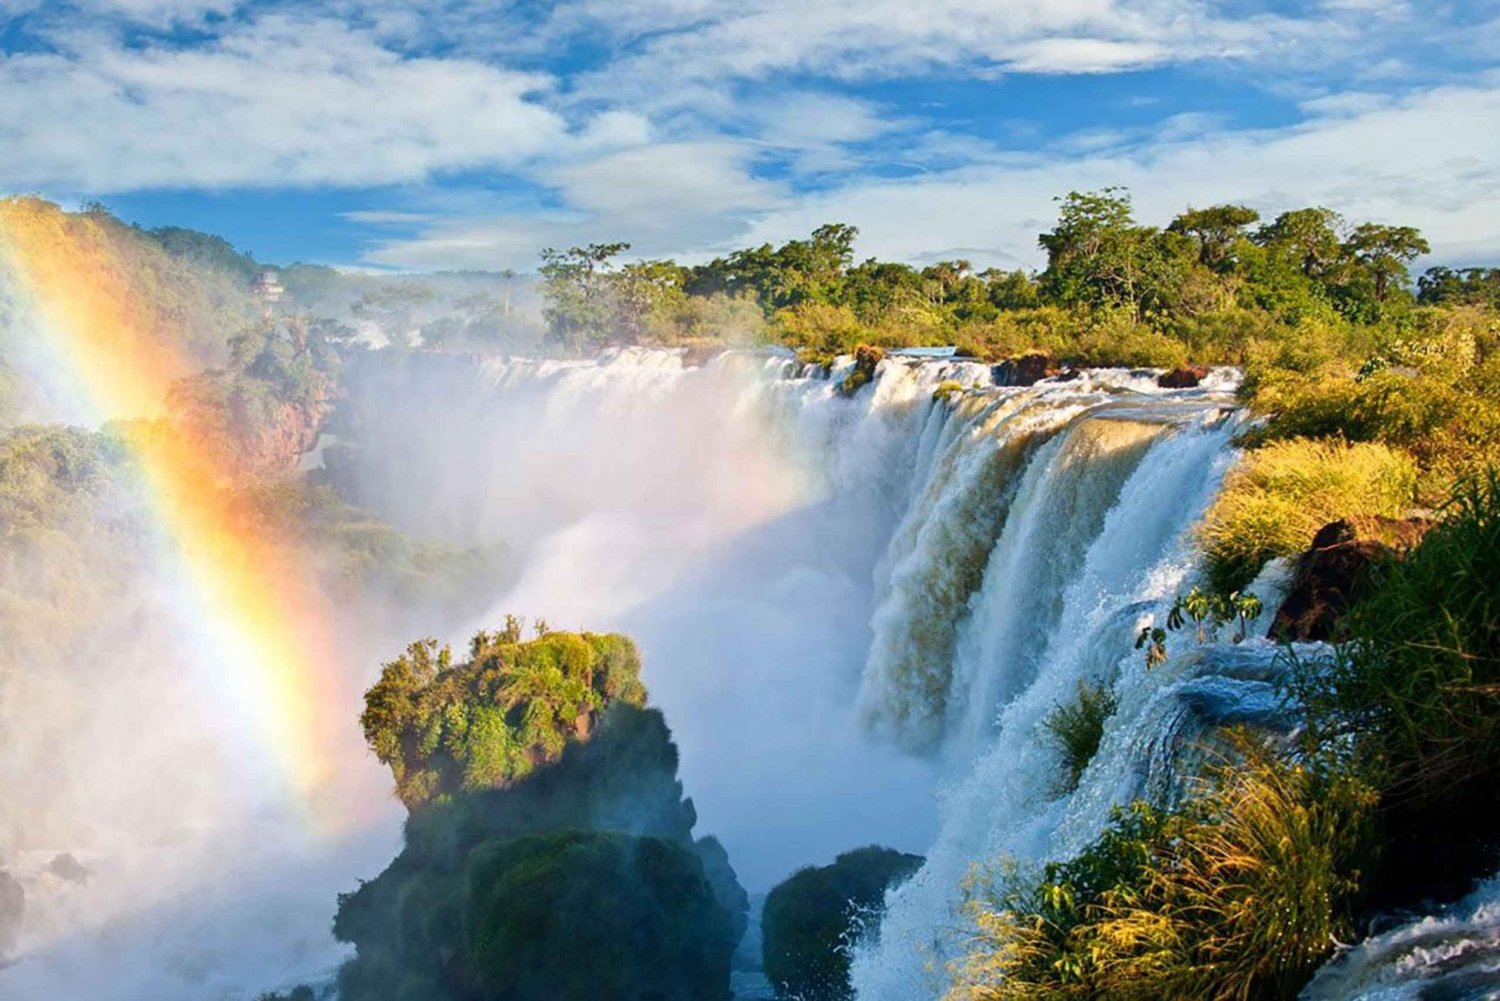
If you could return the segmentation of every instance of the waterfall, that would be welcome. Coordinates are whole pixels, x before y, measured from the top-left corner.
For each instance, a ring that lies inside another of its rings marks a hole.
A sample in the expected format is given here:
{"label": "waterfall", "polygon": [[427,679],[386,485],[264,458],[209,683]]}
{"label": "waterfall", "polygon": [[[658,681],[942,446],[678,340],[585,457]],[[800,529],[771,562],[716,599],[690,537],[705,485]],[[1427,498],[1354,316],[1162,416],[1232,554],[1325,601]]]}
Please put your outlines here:
{"label": "waterfall", "polygon": [[[1054,504],[1073,516],[1055,525],[1073,555],[1061,558],[1053,545],[1020,546],[1039,531],[1022,510],[1001,531],[959,645],[956,678],[970,703],[964,726],[972,739],[992,725],[994,736],[964,775],[942,791],[940,830],[921,871],[891,895],[878,941],[855,953],[853,979],[861,999],[906,999],[938,995],[944,984],[963,881],[973,866],[1003,855],[1027,861],[1063,856],[1080,847],[1103,826],[1111,807],[1143,792],[1163,749],[1179,746],[1185,719],[1181,686],[1214,665],[1195,649],[1149,671],[1132,643],[1140,624],[1162,614],[1194,570],[1192,531],[1232,460],[1231,428],[1211,398],[1195,407],[1137,401],[1123,413],[1163,425],[1112,430],[1101,436],[1095,423],[1116,416],[1104,408],[1090,420],[1074,420],[1062,444],[1039,452],[1031,503]],[[1120,707],[1108,723],[1099,752],[1072,794],[1057,794],[1058,753],[1040,734],[1041,721],[1058,705],[1071,699],[1081,680],[1114,685]],[[1248,695],[1265,678],[1245,678]],[[1263,673],[1270,671],[1271,653],[1261,653]]]}
{"label": "waterfall", "polygon": [[[1132,643],[1139,624],[1159,614],[1195,571],[1191,531],[1233,458],[1232,374],[1219,371],[1200,390],[1158,390],[1150,373],[1102,370],[1030,387],[995,387],[988,365],[886,358],[872,383],[847,396],[838,389],[847,358],[821,377],[782,353],[735,351],[694,367],[678,351],[630,350],[583,362],[373,352],[350,360],[335,442],[321,452],[322,472],[345,496],[409,533],[454,544],[504,546],[509,566],[491,584],[486,614],[464,624],[432,620],[455,645],[507,612],[544,617],[556,628],[620,629],[638,637],[652,701],[667,713],[703,832],[719,835],[747,888],[764,892],[796,868],[875,841],[928,856],[926,867],[894,896],[879,939],[856,954],[854,977],[864,999],[933,997],[967,868],[1002,853],[1035,860],[1076,849],[1095,833],[1113,803],[1170,786],[1195,740],[1214,720],[1274,716],[1266,694],[1275,669],[1269,647],[1183,649],[1149,673]],[[120,908],[96,935],[58,911],[48,955],[29,954],[0,978],[0,990],[45,984],[56,996],[241,997],[326,971],[339,953],[324,933],[337,890],[378,871],[398,833],[393,810],[373,808],[366,853],[326,858],[338,845],[294,852],[274,808],[254,831],[260,865],[246,887],[213,865],[227,835],[169,827],[179,865],[169,898],[132,911],[128,866],[118,864]],[[1057,795],[1058,754],[1037,735],[1040,721],[1084,679],[1114,685],[1120,706],[1076,792]],[[417,632],[351,615],[348,672],[362,681]],[[95,885],[71,890],[22,858],[15,870],[46,893],[93,894]],[[377,800],[384,794],[367,759],[359,778]],[[98,768],[81,741],[66,767]],[[204,715],[191,703],[172,710],[189,719]],[[44,855],[78,847],[63,836]]]}

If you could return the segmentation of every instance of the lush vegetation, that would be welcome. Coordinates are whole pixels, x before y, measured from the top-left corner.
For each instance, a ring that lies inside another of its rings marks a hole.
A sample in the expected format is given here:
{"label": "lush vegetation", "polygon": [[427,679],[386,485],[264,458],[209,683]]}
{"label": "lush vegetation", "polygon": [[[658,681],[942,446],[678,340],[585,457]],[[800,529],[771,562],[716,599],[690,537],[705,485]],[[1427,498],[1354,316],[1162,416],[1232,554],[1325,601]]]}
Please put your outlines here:
{"label": "lush vegetation", "polygon": [[1407,903],[1427,895],[1453,895],[1500,860],[1500,844],[1487,817],[1500,773],[1500,520],[1500,475],[1493,470],[1464,481],[1440,514],[1443,519],[1405,559],[1391,558],[1379,567],[1371,593],[1350,612],[1343,625],[1348,639],[1334,655],[1302,661],[1296,672],[1295,693],[1308,712],[1311,741],[1344,753],[1346,768],[1380,791],[1384,855],[1377,895],[1385,902]]}
{"label": "lush vegetation", "polygon": [[391,767],[401,799],[411,809],[462,791],[502,787],[559,758],[570,740],[587,738],[603,706],[614,700],[643,706],[646,694],[639,678],[640,658],[632,642],[625,636],[547,632],[544,623],[533,641],[521,640],[522,623],[513,617],[502,631],[474,635],[468,663],[453,665],[450,650],[429,639],[411,645],[403,655],[384,666],[380,679],[367,693],[361,721],[367,741],[381,761]]}
{"label": "lush vegetation", "polygon": [[[676,343],[685,339],[766,337],[821,352],[850,351],[858,344],[955,343],[983,357],[1005,357],[1036,348],[1083,362],[1174,365],[1187,359],[1244,363],[1256,354],[1295,349],[1306,339],[1355,340],[1370,326],[1396,323],[1417,305],[1407,268],[1429,246],[1409,227],[1348,223],[1326,208],[1291,209],[1264,223],[1257,211],[1234,204],[1187,210],[1160,229],[1136,222],[1127,192],[1109,188],[1060,198],[1058,221],[1038,239],[1049,260],[1042,272],[977,270],[966,260],[942,261],[923,268],[872,259],[855,264],[856,228],[842,224],[822,225],[805,240],[748,248],[694,267],[663,260],[614,265],[630,245],[616,242],[542,253],[550,336],[560,348],[582,352],[614,343]],[[1422,304],[1489,303],[1487,273],[1434,270],[1421,287]]]}
{"label": "lush vegetation", "polygon": [[1103,683],[1090,684],[1080,681],[1077,687],[1077,696],[1073,701],[1059,704],[1043,720],[1043,727],[1062,755],[1064,775],[1060,791],[1070,791],[1076,787],[1083,772],[1097,752],[1108,719],[1117,709],[1117,700],[1111,688]]}
{"label": "lush vegetation", "polygon": [[[955,1001],[1025,998],[1276,998],[1293,996],[1339,941],[1348,941],[1376,910],[1461,894],[1500,859],[1500,843],[1487,819],[1491,792],[1500,776],[1500,542],[1500,476],[1492,471],[1463,481],[1439,514],[1440,521],[1410,553],[1389,555],[1341,626],[1347,640],[1331,654],[1301,659],[1290,673],[1286,694],[1306,712],[1307,725],[1289,744],[1247,732],[1232,733],[1226,759],[1175,805],[1133,804],[1076,857],[1027,873],[1010,864],[976,875],[970,889],[971,947],[953,966]],[[1212,595],[1200,591],[1182,604],[1204,607],[1201,621],[1212,618]]]}
{"label": "lush vegetation", "polygon": [[547,632],[525,641],[514,617],[501,631],[475,635],[469,661],[455,665],[449,652],[423,641],[389,664],[367,696],[364,723],[373,750],[390,765],[409,810],[405,849],[384,873],[341,899],[334,933],[358,950],[340,974],[340,995],[353,1001],[463,1001],[493,998],[709,999],[728,996],[729,957],[745,926],[748,900],[716,839],[692,837],[696,815],[677,778],[677,753],[660,713],[645,708],[635,646],[623,636]]}
{"label": "lush vegetation", "polygon": [[1411,456],[1377,443],[1346,444],[1339,439],[1288,438],[1249,452],[1227,479],[1204,524],[1202,534],[1210,578],[1216,590],[1226,593],[1246,588],[1269,558],[1296,556],[1305,550],[1318,528],[1340,518],[1355,515],[1403,516],[1415,503],[1418,469]]}
{"label": "lush vegetation", "polygon": [[773,889],[767,898],[762,918],[763,967],[779,998],[807,1001],[843,1001],[853,996],[849,981],[850,949],[857,937],[877,924],[887,888],[910,876],[922,863],[921,857],[872,846],[840,854],[830,866],[803,868]]}
{"label": "lush vegetation", "polygon": [[978,945],[957,967],[952,999],[1070,998],[1197,999],[1290,998],[1330,951],[1334,940],[1351,937],[1358,864],[1368,850],[1369,791],[1357,781],[1308,765],[1290,766],[1242,737],[1243,760],[1217,770],[1198,793],[1178,810],[1160,811],[1140,803],[1119,812],[1101,837],[1072,860],[1048,864],[1037,878],[1002,871],[992,883],[976,882],[970,906]]}

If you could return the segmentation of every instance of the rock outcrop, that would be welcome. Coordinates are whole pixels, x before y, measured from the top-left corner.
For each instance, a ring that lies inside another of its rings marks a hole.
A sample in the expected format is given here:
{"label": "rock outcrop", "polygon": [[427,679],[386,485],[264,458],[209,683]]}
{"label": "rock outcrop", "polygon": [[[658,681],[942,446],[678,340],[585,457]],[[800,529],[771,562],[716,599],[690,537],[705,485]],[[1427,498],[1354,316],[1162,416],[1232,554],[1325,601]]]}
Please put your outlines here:
{"label": "rock outcrop", "polygon": [[1375,516],[1360,516],[1333,522],[1318,531],[1309,550],[1299,557],[1289,590],[1268,632],[1268,638],[1284,641],[1315,641],[1336,639],[1340,621],[1367,588],[1370,569],[1379,562],[1400,554],[1418,543],[1433,522],[1424,518],[1393,519]]}
{"label": "rock outcrop", "polygon": [[25,910],[25,892],[20,882],[6,872],[0,869],[0,964],[14,956],[19,941]]}
{"label": "rock outcrop", "polygon": [[1209,373],[1208,367],[1200,365],[1190,365],[1177,368],[1162,374],[1157,379],[1158,387],[1171,389],[1188,388],[1196,388]]}
{"label": "rock outcrop", "polygon": [[53,858],[48,867],[49,871],[54,875],[64,880],[79,884],[86,883],[90,875],[89,870],[85,867],[70,853],[61,853]]}
{"label": "rock outcrop", "polygon": [[1058,371],[1051,356],[1044,352],[1034,351],[1001,362],[992,368],[992,378],[997,386],[1018,387],[1031,386],[1042,379],[1054,374]]}

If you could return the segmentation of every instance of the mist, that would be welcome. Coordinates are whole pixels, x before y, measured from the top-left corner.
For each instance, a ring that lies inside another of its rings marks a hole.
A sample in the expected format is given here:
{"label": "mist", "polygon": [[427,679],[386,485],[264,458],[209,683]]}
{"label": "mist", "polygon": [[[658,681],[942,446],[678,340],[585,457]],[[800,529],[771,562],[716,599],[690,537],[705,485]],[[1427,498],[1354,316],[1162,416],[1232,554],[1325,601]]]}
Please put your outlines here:
{"label": "mist", "polygon": [[375,358],[351,380],[355,448],[330,456],[330,473],[339,487],[402,527],[467,545],[503,541],[517,553],[518,578],[473,625],[496,621],[506,612],[543,617],[552,627],[623,631],[638,639],[652,702],[663,709],[682,751],[682,777],[699,810],[701,829],[721,837],[746,887],[763,891],[797,867],[873,840],[919,851],[932,832],[934,765],[898,754],[864,734],[849,711],[869,647],[874,568],[909,492],[919,425],[931,405],[930,379],[893,375],[879,400],[843,401],[827,380],[782,378],[790,363],[779,355],[727,354],[700,368],[684,367],[679,351],[628,351],[602,362],[486,361],[477,365],[443,357]]}

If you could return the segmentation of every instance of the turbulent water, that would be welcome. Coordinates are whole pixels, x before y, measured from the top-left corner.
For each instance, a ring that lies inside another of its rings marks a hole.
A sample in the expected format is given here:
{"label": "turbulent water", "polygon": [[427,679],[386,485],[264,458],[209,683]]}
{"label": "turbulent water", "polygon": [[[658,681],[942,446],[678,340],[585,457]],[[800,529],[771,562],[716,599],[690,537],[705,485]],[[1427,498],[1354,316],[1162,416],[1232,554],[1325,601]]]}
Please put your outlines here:
{"label": "turbulent water", "polygon": [[[348,369],[349,397],[318,462],[341,492],[407,531],[464,545],[504,545],[510,566],[474,623],[430,626],[455,642],[508,612],[545,617],[554,628],[623,629],[639,638],[649,690],[674,731],[703,832],[720,836],[747,888],[763,892],[795,868],[878,842],[928,856],[925,867],[893,895],[879,935],[856,951],[853,978],[863,1001],[909,1001],[941,993],[964,879],[972,866],[1004,855],[1030,861],[1072,853],[1098,832],[1113,804],[1174,788],[1207,728],[1229,720],[1288,726],[1274,693],[1275,651],[1265,643],[1174,645],[1171,660],[1148,672],[1133,639],[1195,575],[1194,528],[1234,459],[1233,373],[1217,372],[1197,390],[1162,391],[1149,373],[1098,371],[1026,388],[998,387],[984,364],[886,359],[875,382],[847,399],[835,390],[842,372],[808,373],[780,354],[728,354],[696,368],[672,351],[627,351],[598,362],[548,362],[372,353]],[[45,946],[0,975],[0,997],[46,997],[22,986],[45,984],[61,997],[237,998],[327,971],[339,954],[325,934],[336,891],[375,874],[392,853],[396,819],[364,767],[356,795],[376,800],[359,845],[312,845],[270,804],[242,804],[257,819],[243,843],[156,824],[147,869],[178,874],[145,908],[111,910],[105,926],[54,921]],[[1058,794],[1059,753],[1038,735],[1041,720],[1084,681],[1112,684],[1120,705],[1076,791]],[[1373,942],[1343,963],[1342,983],[1384,983],[1375,967],[1425,950],[1422,929]],[[73,893],[42,861],[73,846],[65,838],[10,865],[43,898]],[[1494,905],[1481,901],[1429,931],[1444,941],[1488,940]],[[374,627],[348,670],[365,678],[379,665],[370,638],[399,647]],[[165,708],[189,718],[203,709],[189,702]],[[1271,577],[1256,586],[1274,608]]]}

